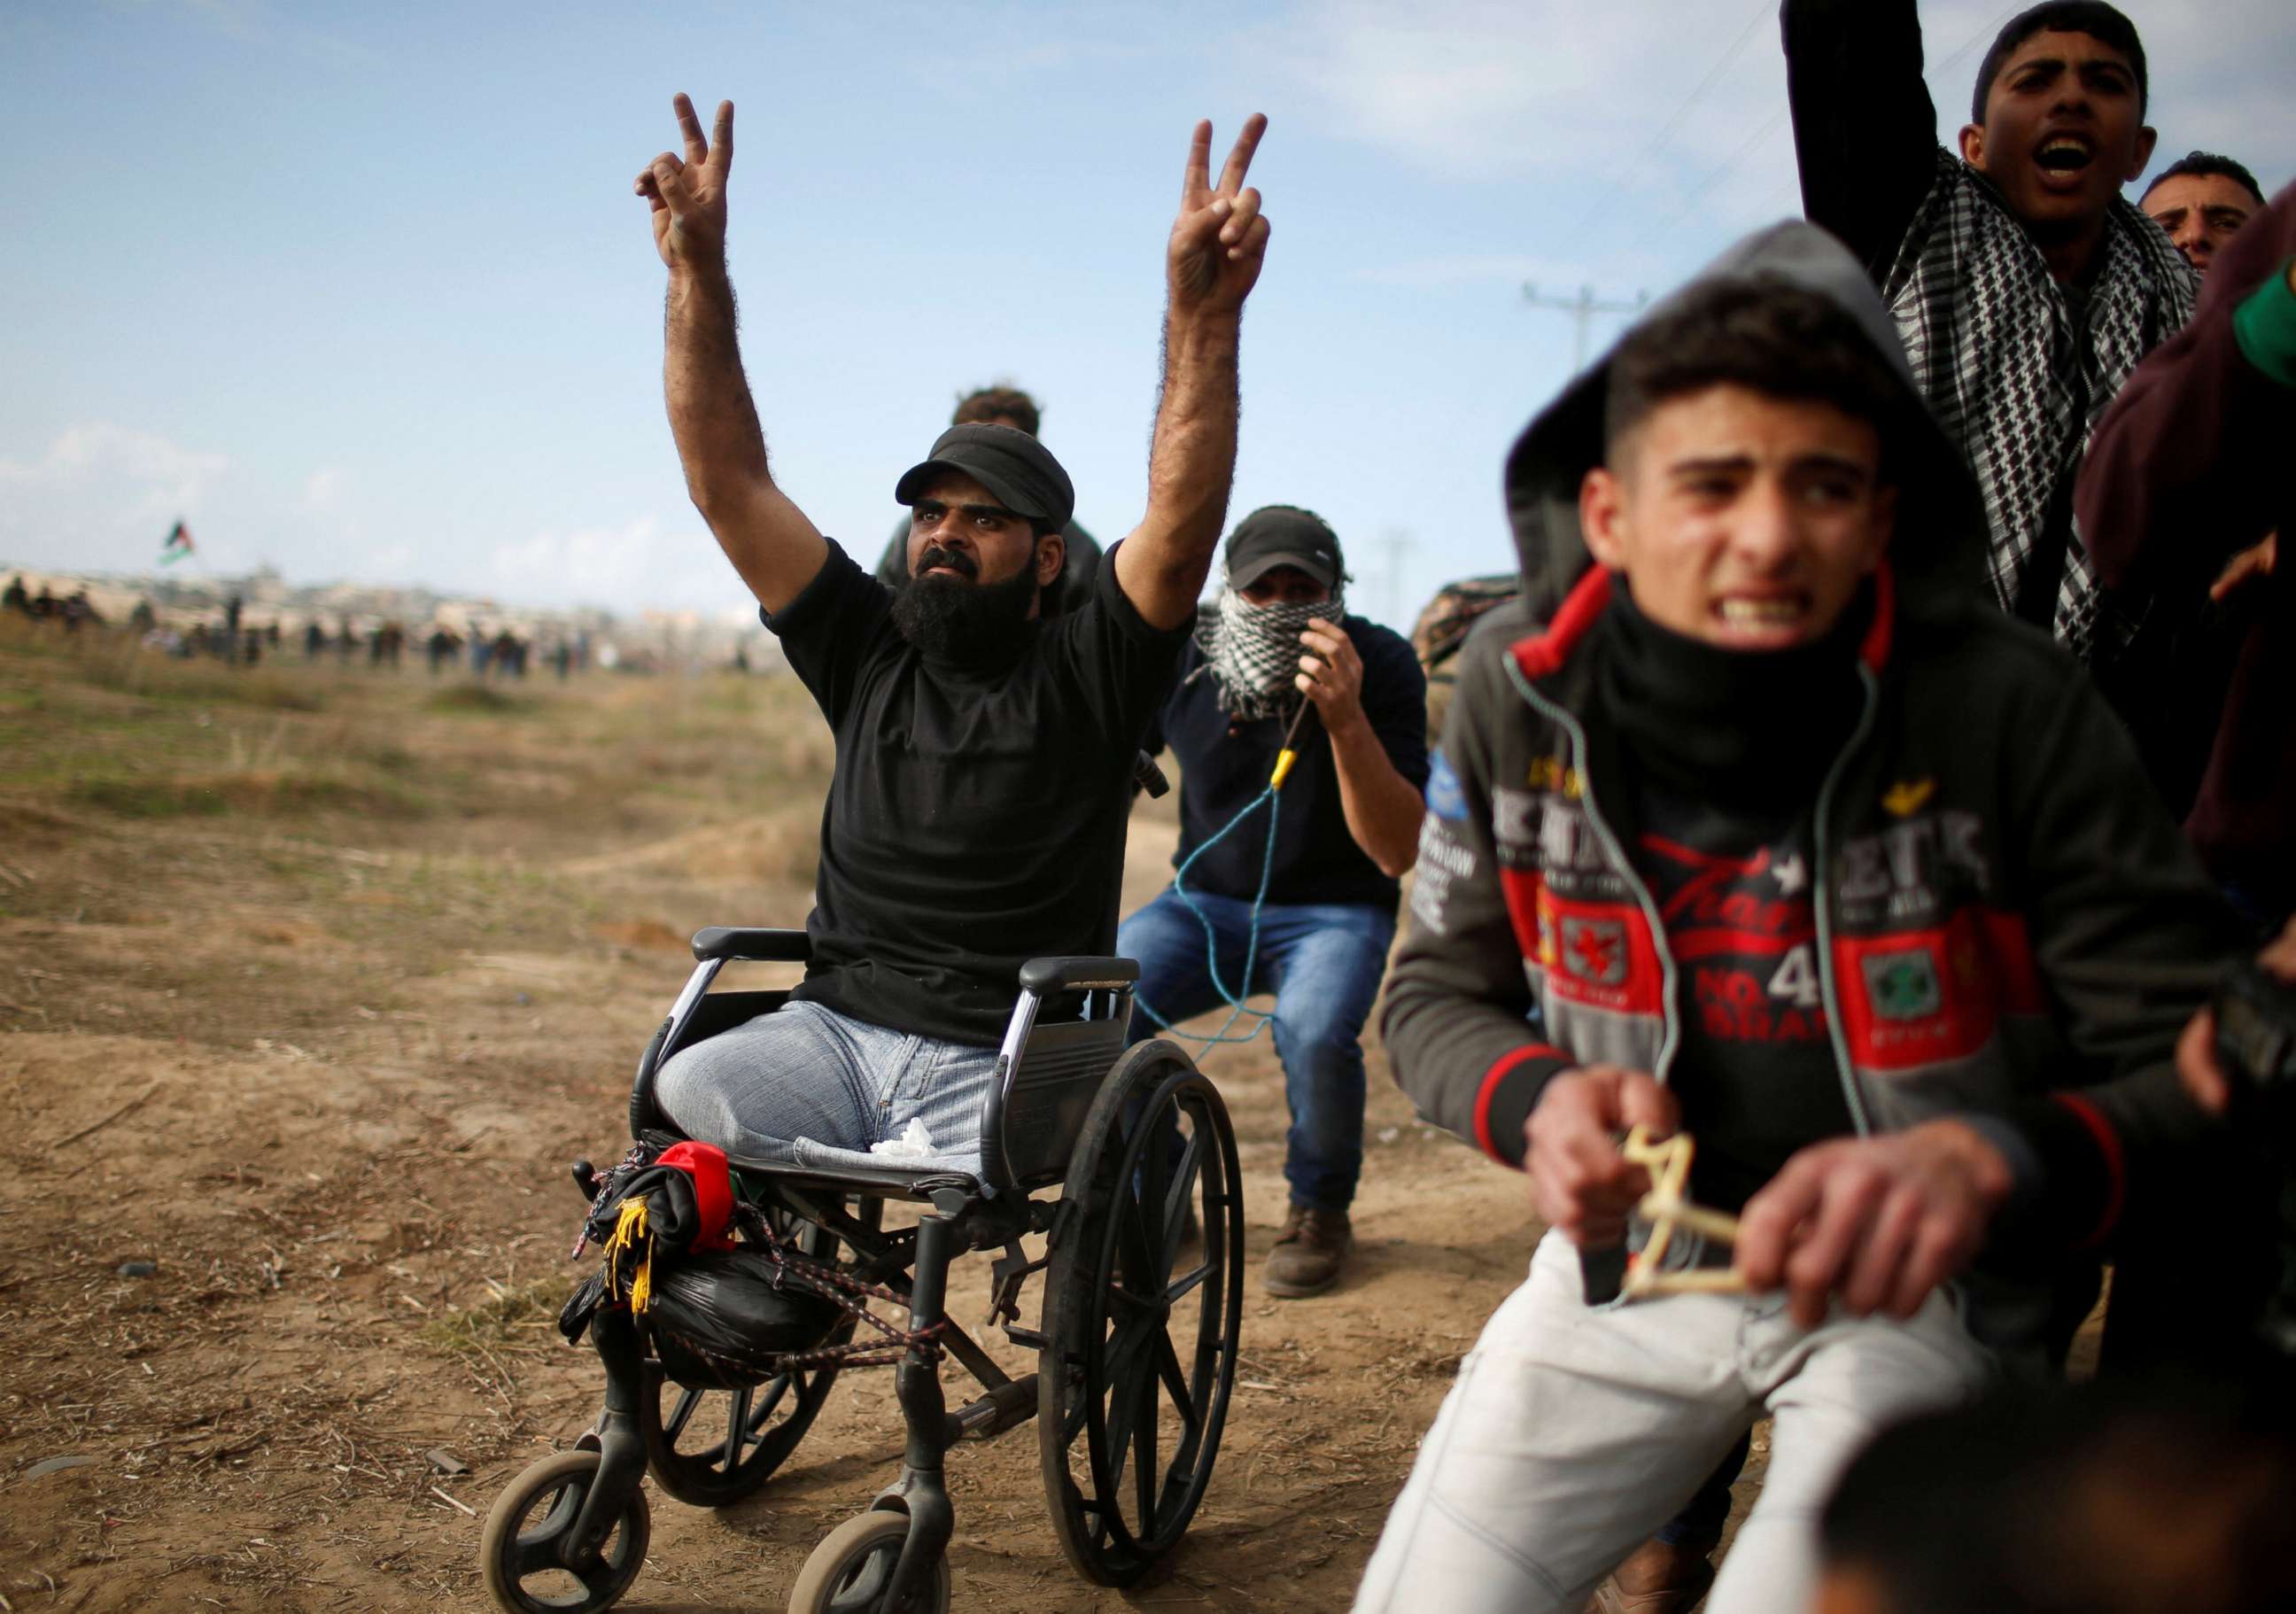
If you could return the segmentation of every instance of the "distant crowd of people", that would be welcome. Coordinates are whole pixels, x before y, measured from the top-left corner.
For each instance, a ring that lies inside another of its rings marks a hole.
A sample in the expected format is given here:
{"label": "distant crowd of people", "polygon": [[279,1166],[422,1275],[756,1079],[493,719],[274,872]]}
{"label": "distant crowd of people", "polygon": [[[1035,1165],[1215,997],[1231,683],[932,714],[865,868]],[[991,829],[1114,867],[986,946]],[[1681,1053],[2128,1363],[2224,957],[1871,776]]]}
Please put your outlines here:
{"label": "distant crowd of people", "polygon": [[4,594],[0,594],[0,609],[19,613],[36,622],[55,622],[67,633],[76,633],[84,627],[101,626],[102,619],[91,603],[84,588],[60,599],[44,584],[37,595],[29,593],[21,576],[12,578]]}
{"label": "distant crowd of people", "polygon": [[[474,621],[463,632],[437,623],[422,642],[426,671],[435,677],[467,668],[475,677],[522,681],[537,658],[561,681],[589,669],[594,659],[591,635],[585,631],[557,638],[543,650],[506,626],[492,630]],[[220,618],[194,619],[188,627],[161,623],[150,601],[138,601],[126,626],[146,648],[182,659],[213,658],[235,666],[254,667],[282,653],[286,635],[277,618],[256,626],[244,622],[245,601],[236,594],[226,600]],[[373,670],[398,670],[410,637],[404,624],[388,619],[362,630],[343,615],[332,633],[322,617],[308,619],[299,635],[303,661],[308,664],[331,658],[348,667],[361,658]],[[20,574],[0,594],[0,608],[37,623],[58,625],[67,635],[104,624],[84,588],[61,598],[45,583],[35,594]]]}

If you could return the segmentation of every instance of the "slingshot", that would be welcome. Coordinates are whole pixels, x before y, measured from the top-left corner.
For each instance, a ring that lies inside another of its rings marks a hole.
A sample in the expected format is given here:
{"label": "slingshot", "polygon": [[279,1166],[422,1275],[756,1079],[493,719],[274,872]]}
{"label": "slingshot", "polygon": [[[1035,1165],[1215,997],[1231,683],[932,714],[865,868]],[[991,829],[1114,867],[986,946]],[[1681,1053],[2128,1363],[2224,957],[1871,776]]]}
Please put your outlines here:
{"label": "slingshot", "polygon": [[1636,1213],[1651,1225],[1651,1234],[1644,1248],[1631,1257],[1618,1293],[1627,1299],[1673,1293],[1743,1293],[1747,1287],[1743,1274],[1734,1268],[1663,1269],[1661,1266],[1677,1225],[1726,1245],[1734,1245],[1739,1231],[1738,1217],[1693,1204],[1684,1194],[1695,1144],[1687,1134],[1677,1134],[1662,1143],[1651,1142],[1646,1126],[1632,1127],[1620,1150],[1622,1158],[1650,1171],[1652,1186],[1636,1206]]}

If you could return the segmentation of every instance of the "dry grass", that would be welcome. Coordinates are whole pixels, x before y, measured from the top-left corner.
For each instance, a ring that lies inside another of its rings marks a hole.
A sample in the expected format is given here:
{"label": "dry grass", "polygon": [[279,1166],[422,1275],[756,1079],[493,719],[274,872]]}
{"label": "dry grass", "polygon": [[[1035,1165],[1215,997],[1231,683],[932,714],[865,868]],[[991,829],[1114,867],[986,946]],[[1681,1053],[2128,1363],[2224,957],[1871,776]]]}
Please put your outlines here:
{"label": "dry grass", "polygon": [[418,1337],[430,1349],[475,1364],[557,1340],[556,1320],[574,1284],[565,1277],[553,1275],[509,1285],[488,1278],[488,1299],[463,1308],[452,1309],[424,1325]]}
{"label": "dry grass", "polygon": [[[592,677],[567,686],[543,680],[511,688],[282,657],[251,668],[144,651],[129,634],[91,630],[76,636],[0,619],[0,749],[12,763],[0,787],[0,812],[135,820],[200,819],[545,823],[547,838],[597,848],[646,825],[684,827],[797,791],[817,797],[834,757],[830,739],[801,690],[789,679]],[[760,873],[780,880],[798,864],[777,848],[753,863]],[[680,804],[671,811],[648,811],[664,797]]]}
{"label": "dry grass", "polygon": [[[514,1472],[596,1418],[596,1355],[564,1347],[554,1319],[594,1262],[564,1259],[582,1208],[565,1167],[619,1155],[631,1067],[690,966],[682,939],[703,923],[800,923],[833,749],[810,700],[791,677],[612,677],[488,687],[300,658],[237,669],[0,628],[0,1127],[22,1145],[0,1212],[20,1260],[0,1270],[0,1596],[93,1614],[182,1607],[479,1610],[476,1517]],[[1448,1290],[1513,1260],[1449,1258],[1400,1208],[1454,1237],[1509,1224],[1433,1147],[1384,1152],[1428,1180],[1379,1185],[1394,1217],[1364,1258],[1382,1282],[1300,1312],[1249,1299],[1255,1374],[1281,1388],[1240,1396],[1216,1498],[1160,1601],[1263,1614],[1341,1605],[1455,1351],[1491,1301]],[[660,1504],[642,1598],[652,1607],[780,1604],[789,1573],[898,1461],[892,1374],[851,1373],[767,1503],[721,1516]],[[964,1605],[1123,1612],[1122,1598],[1070,1579],[1044,1522],[1034,1437],[965,1453],[956,1569]],[[1282,1200],[1283,1088],[1263,1047],[1226,1051],[1221,1074],[1253,1178],[1255,1260]],[[987,1308],[988,1262],[969,1262],[953,1295],[967,1321]],[[1169,832],[1138,851],[1133,901],[1160,881]],[[1407,1122],[1400,1095],[1377,1082],[1374,1126]],[[28,1480],[32,1466],[60,1454],[94,1462]],[[1029,1352],[989,1340],[1007,1372],[1027,1371]],[[1291,1352],[1291,1328],[1313,1331],[1315,1356]],[[1374,1370],[1381,1420],[1358,1415]],[[1423,1348],[1423,1375],[1391,1364]]]}
{"label": "dry grass", "polygon": [[[207,658],[180,660],[144,650],[131,633],[86,630],[63,643],[79,679],[92,685],[157,700],[216,702],[296,711],[317,710],[324,702],[321,690],[274,661],[254,667],[231,667]],[[12,626],[17,645],[36,650],[43,638],[62,638],[53,631]]]}

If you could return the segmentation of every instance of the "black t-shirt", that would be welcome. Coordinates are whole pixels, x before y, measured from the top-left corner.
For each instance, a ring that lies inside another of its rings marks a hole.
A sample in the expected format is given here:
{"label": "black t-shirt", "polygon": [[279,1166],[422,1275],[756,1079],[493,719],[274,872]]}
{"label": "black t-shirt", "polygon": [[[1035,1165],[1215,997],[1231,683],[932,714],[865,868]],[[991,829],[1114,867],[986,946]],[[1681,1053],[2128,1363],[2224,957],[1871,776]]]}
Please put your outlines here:
{"label": "black t-shirt", "polygon": [[1801,1146],[1855,1132],[1822,1004],[1812,895],[1816,878],[1808,807],[1767,816],[1726,815],[1709,803],[1675,795],[1645,780],[1636,794],[1639,832],[1633,862],[1656,901],[1677,970],[1677,1011],[1684,1035],[1669,1080],[1681,1105],[1683,1128],[1698,1143],[1692,1174],[1693,1197],[1717,1208],[1735,1213]]}
{"label": "black t-shirt", "polygon": [[1147,625],[1118,586],[1112,556],[1098,570],[1090,601],[1050,622],[1031,623],[1016,639],[1011,662],[988,669],[928,660],[893,625],[890,594],[832,542],[822,570],[782,612],[761,615],[833,728],[837,759],[824,813],[808,975],[796,995],[869,1023],[976,1045],[1000,1042],[1016,995],[1019,965],[1032,956],[1111,953],[1135,756],[1187,633]]}
{"label": "black t-shirt", "polygon": [[[1191,642],[1180,660],[1181,684],[1165,701],[1147,743],[1152,753],[1168,746],[1181,766],[1181,833],[1175,866],[1227,824],[1268,784],[1289,718],[1235,722],[1221,709],[1210,674],[1186,680],[1204,664],[1201,650]],[[1279,822],[1266,897],[1271,903],[1362,903],[1395,911],[1398,882],[1382,873],[1356,841],[1345,822],[1332,744],[1312,714],[1301,725],[1297,760],[1275,801]],[[1362,704],[1374,731],[1400,776],[1423,792],[1428,776],[1424,676],[1407,641],[1384,627],[1350,614],[1341,623],[1363,665]],[[1249,902],[1257,893],[1268,854],[1267,821],[1257,815],[1205,854],[1188,872],[1187,888]]]}

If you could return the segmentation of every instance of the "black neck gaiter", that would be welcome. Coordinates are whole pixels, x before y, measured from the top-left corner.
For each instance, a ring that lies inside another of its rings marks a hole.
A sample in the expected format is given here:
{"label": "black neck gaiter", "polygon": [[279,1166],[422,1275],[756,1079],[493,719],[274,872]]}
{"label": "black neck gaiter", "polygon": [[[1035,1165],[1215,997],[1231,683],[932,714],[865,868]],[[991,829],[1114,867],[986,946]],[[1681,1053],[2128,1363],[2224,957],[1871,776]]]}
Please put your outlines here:
{"label": "black neck gaiter", "polygon": [[1640,777],[1669,792],[1762,811],[1808,805],[1856,723],[1863,699],[1857,665],[1858,645],[1872,618],[1874,590],[1867,585],[1825,637],[1806,645],[1768,651],[1729,651],[1690,638],[1653,623],[1635,605],[1621,576],[1596,629],[1596,688],[1601,706],[1625,759]]}

